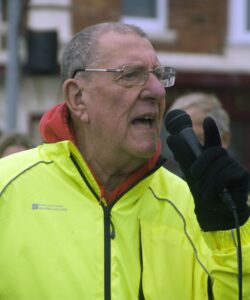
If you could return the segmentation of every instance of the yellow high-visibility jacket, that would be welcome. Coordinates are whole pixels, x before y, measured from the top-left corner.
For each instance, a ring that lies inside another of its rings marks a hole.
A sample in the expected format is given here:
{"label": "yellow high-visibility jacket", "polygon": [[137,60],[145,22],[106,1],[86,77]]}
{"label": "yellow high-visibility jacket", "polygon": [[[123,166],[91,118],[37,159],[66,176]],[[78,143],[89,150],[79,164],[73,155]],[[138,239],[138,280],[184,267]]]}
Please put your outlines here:
{"label": "yellow high-visibility jacket", "polygon": [[[144,176],[140,181],[124,193],[110,205],[105,204],[105,199],[100,198],[101,193],[98,185],[82,156],[71,142],[65,141],[52,144],[43,144],[37,148],[12,155],[0,160],[0,299],[9,300],[176,300],[201,300],[210,299],[223,300],[238,299],[236,250],[232,237],[233,231],[209,232],[202,232],[195,217],[193,199],[185,182],[162,167]],[[243,300],[250,299],[250,221],[241,227],[241,235],[243,262]]]}

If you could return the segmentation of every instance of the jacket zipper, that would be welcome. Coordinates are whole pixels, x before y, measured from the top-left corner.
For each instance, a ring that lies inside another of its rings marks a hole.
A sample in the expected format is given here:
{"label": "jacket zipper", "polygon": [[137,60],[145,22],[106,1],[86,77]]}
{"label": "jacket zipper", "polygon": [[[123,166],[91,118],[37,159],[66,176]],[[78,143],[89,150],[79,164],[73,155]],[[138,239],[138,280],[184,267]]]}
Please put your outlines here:
{"label": "jacket zipper", "polygon": [[107,206],[102,203],[101,203],[104,213],[104,299],[107,300],[111,300],[111,239],[115,238],[115,233],[113,224],[111,220],[111,214],[110,216],[111,207]]}
{"label": "jacket zipper", "polygon": [[[71,153],[70,157],[79,172],[85,183],[96,198],[102,207],[104,212],[104,300],[111,300],[111,239],[115,239],[115,229],[111,219],[111,209],[118,200],[129,190],[134,186],[139,182],[137,182],[132,185],[125,191],[113,202],[111,206],[105,205],[99,198],[97,194],[92,187],[78,164],[72,153]],[[167,160],[162,157],[160,157],[155,167],[144,175],[140,180],[142,180],[146,177],[150,175],[163,164]],[[144,299],[143,295],[138,299]],[[139,292],[142,293],[142,290]]]}
{"label": "jacket zipper", "polygon": [[104,216],[104,300],[111,300],[111,241],[115,236],[114,226],[111,220],[111,214],[110,216],[111,207],[104,204],[98,196],[92,187],[89,183],[85,175],[81,169],[73,155],[71,153],[71,158],[74,164],[79,172],[85,183],[93,194],[102,207],[103,208]]}

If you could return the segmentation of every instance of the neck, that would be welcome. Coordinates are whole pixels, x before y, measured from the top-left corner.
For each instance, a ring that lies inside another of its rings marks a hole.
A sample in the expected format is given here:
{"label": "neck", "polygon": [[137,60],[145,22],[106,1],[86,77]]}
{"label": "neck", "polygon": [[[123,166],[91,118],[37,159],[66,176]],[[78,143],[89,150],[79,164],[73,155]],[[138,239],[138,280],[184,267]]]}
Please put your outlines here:
{"label": "neck", "polygon": [[144,164],[146,160],[145,158],[141,159],[127,159],[122,161],[121,156],[117,156],[120,158],[116,161],[112,155],[110,160],[104,156],[99,154],[100,155],[93,156],[93,152],[91,152],[91,155],[85,151],[80,150],[84,158],[99,180],[108,192],[112,192],[116,187],[133,173],[137,169]]}
{"label": "neck", "polygon": [[[93,172],[100,182],[108,192],[112,192],[122,182],[147,161],[147,158],[143,157],[139,158],[124,152],[120,149],[116,150],[117,149],[112,148],[112,145],[107,145],[103,147],[99,144],[100,138],[93,140],[93,136],[89,136],[89,127],[86,131],[82,128],[75,127],[76,139],[78,142],[77,146],[85,160],[88,164]],[[93,141],[90,144],[89,141]]]}

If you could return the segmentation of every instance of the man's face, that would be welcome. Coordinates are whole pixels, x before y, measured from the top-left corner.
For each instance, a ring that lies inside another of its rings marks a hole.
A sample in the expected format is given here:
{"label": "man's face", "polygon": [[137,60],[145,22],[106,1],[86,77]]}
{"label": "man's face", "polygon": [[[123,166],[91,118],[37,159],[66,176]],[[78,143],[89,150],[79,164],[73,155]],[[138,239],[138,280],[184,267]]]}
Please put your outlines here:
{"label": "man's face", "polygon": [[[163,116],[165,109],[165,89],[159,81],[153,74],[149,74],[149,78],[143,86],[136,85],[129,87],[123,86],[119,80],[113,80],[121,74],[111,73],[103,73],[93,72],[90,79],[84,89],[84,94],[88,115],[89,129],[92,142],[96,143],[100,149],[115,156],[119,155],[121,159],[126,157],[135,158],[147,158],[152,156],[156,152]],[[150,43],[145,39],[132,34],[121,35],[121,34],[110,32],[103,35],[99,40],[98,48],[102,50],[101,63],[98,59],[98,64],[90,67],[97,68],[118,68],[124,65],[131,64],[138,64],[146,66],[148,69],[152,69],[159,65],[155,52]]]}

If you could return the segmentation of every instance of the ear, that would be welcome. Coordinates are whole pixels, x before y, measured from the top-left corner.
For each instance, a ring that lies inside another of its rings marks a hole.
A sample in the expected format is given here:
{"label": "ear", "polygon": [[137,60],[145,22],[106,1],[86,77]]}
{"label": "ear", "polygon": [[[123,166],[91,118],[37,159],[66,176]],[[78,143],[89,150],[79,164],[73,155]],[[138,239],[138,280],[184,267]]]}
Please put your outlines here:
{"label": "ear", "polygon": [[74,79],[68,79],[63,83],[63,87],[64,99],[68,106],[70,110],[77,119],[79,119],[84,122],[88,122],[88,112],[87,112],[85,100],[83,87],[81,87],[80,83],[78,80]]}

